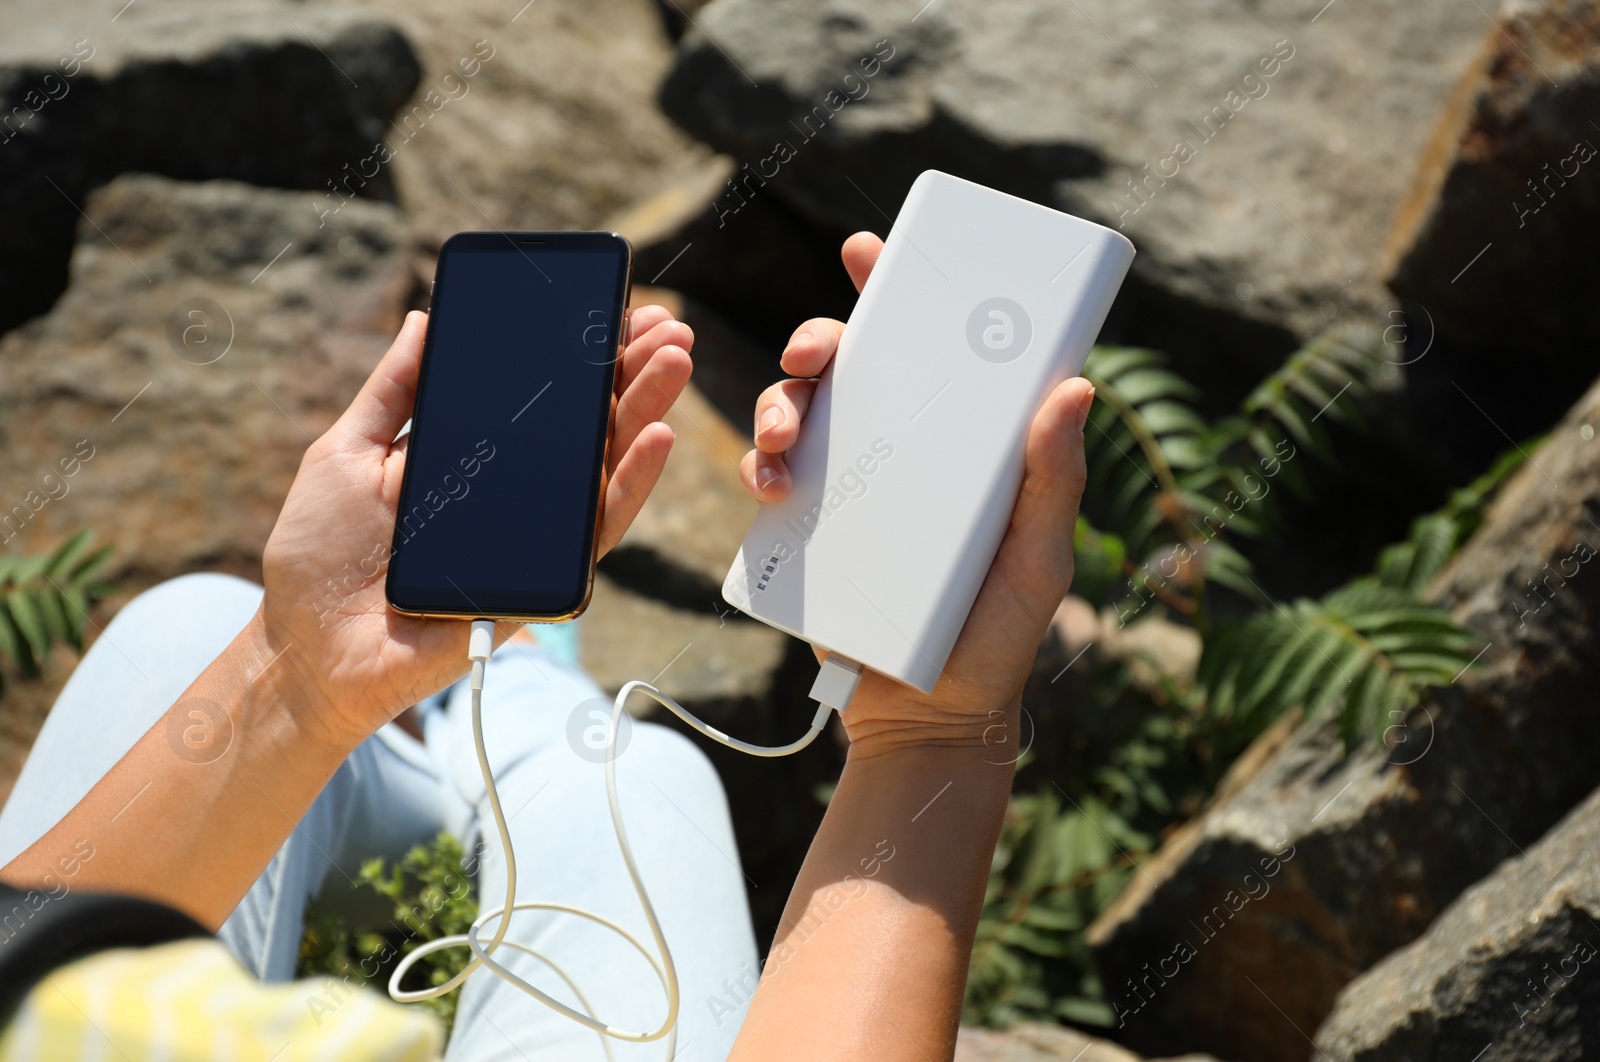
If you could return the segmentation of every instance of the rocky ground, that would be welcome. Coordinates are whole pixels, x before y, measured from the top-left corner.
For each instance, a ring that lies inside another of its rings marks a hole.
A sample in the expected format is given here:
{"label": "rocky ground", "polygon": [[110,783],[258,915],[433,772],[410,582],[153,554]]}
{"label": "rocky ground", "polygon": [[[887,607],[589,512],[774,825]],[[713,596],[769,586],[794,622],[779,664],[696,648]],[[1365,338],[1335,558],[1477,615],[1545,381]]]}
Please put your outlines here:
{"label": "rocky ground", "polygon": [[[21,502],[64,455],[82,458],[67,487],[7,527],[7,549],[40,552],[86,526],[118,548],[102,622],[140,588],[195,569],[259,576],[260,551],[305,446],[336,417],[425,288],[441,238],[461,228],[617,227],[640,248],[635,301],[663,301],[699,335],[695,383],[671,415],[678,442],[661,487],[601,572],[579,635],[583,661],[608,689],[645,674],[711,721],[757,740],[781,740],[808,718],[809,650],[721,605],[719,583],[753,509],[735,477],[754,395],[776,376],[781,339],[805,316],[848,313],[853,295],[836,262],[839,237],[861,226],[883,232],[913,176],[936,166],[1124,229],[1141,251],[1104,338],[1164,348],[1213,410],[1227,408],[1283,355],[1334,324],[1389,328],[1406,344],[1375,442],[1350,442],[1352,471],[1319,499],[1339,540],[1308,535],[1255,558],[1274,594],[1326,588],[1509,445],[1549,431],[1549,440],[1501,491],[1482,527],[1427,592],[1487,645],[1480,662],[1397,724],[1402,743],[1348,754],[1329,724],[1283,719],[1241,757],[1208,807],[1171,834],[1088,935],[1110,998],[1129,1014],[1110,1042],[1052,1026],[962,1031],[959,1060],[1135,1059],[1131,1051],[1237,1060],[1572,1059],[1600,1037],[1596,766],[1595,550],[1600,548],[1596,267],[1588,249],[1600,207],[1600,5],[1569,0],[1511,0],[1502,7],[1354,0],[1294,7],[1211,0],[1178,12],[1145,3],[942,0],[924,6],[782,0],[519,2],[191,0],[13,0],[0,46],[0,322],[0,506]],[[769,935],[842,753],[829,742],[775,764],[712,751],[730,792],[759,935]],[[1186,627],[1152,621],[1121,631],[1072,598],[1058,615],[1029,704],[1070,707],[1073,685],[1045,680],[1081,649],[1179,677],[1193,672],[1198,644]],[[9,681],[0,700],[0,795],[74,659],[58,648],[40,678]],[[1268,858],[1281,865],[1270,893],[1235,910],[1226,897]],[[1197,959],[1168,976],[1149,971],[1198,930]]]}

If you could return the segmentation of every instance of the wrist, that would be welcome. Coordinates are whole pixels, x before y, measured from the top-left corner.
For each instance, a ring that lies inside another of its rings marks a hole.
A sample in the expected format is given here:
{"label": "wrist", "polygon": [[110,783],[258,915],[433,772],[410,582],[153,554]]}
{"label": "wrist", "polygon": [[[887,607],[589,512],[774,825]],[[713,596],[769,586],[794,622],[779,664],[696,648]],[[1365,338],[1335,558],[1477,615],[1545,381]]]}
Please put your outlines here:
{"label": "wrist", "polygon": [[931,702],[899,685],[888,683],[863,685],[842,718],[850,739],[849,757],[856,761],[939,749],[979,765],[1011,768],[1023,747],[1019,699],[989,701],[974,697],[969,704],[957,705]]}
{"label": "wrist", "polygon": [[236,679],[242,689],[244,705],[261,725],[266,726],[301,753],[310,754],[314,761],[327,757],[341,762],[365,737],[345,734],[334,723],[340,717],[314,677],[307,672],[304,656],[294,641],[275,630],[259,608],[231,646],[239,664]]}

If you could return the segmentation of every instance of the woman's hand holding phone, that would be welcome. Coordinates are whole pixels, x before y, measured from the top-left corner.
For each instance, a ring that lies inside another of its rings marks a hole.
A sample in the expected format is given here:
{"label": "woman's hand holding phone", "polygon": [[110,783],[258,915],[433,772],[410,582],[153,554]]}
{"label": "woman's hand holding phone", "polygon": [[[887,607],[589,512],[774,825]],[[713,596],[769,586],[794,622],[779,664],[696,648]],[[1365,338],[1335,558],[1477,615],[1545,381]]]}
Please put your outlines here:
{"label": "woman's hand holding phone", "polygon": [[[852,756],[868,755],[909,743],[990,745],[1014,750],[1021,693],[1045,629],[1068,588],[1073,574],[1073,533],[1086,475],[1082,433],[1094,394],[1090,383],[1075,377],[1055,388],[1033,421],[1028,437],[1024,478],[1007,533],[935,690],[928,695],[867,670],[843,720],[852,741]],[[763,392],[755,409],[755,447],[741,462],[741,475],[749,492],[762,502],[786,498],[791,486],[783,455],[797,441],[816,380],[836,352],[845,324],[820,317],[798,327],[782,355],[781,366],[791,376]],[[871,233],[858,233],[843,243],[842,262],[859,292],[883,249],[883,241]]]}
{"label": "woman's hand holding phone", "polygon": [[[427,314],[409,313],[396,339],[345,413],[307,451],[263,555],[265,592],[255,634],[257,665],[289,669],[308,696],[303,722],[328,740],[353,747],[410,705],[434,693],[465,672],[468,624],[459,621],[415,618],[397,614],[386,602],[384,583],[409,437],[394,438],[413,413]],[[620,540],[660,476],[675,435],[661,420],[691,376],[692,331],[660,306],[646,306],[632,312],[631,335],[619,363],[613,405],[614,429],[606,467],[603,513],[597,536],[601,556]],[[516,627],[503,623],[498,639],[509,637]]]}

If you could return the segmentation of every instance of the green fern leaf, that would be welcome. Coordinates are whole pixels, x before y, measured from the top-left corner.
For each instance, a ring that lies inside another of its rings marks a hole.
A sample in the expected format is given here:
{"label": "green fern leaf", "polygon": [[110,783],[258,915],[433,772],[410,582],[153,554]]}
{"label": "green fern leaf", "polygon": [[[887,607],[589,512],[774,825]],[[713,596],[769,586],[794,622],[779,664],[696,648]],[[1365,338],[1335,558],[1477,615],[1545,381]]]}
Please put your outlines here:
{"label": "green fern leaf", "polygon": [[1407,591],[1359,582],[1334,591],[1320,601],[1299,600],[1223,626],[1204,648],[1199,675],[1213,708],[1243,725],[1258,727],[1294,706],[1311,716],[1339,704],[1341,728],[1350,742],[1375,734],[1375,722],[1413,706],[1427,687],[1447,684],[1472,661],[1475,643],[1471,634],[1456,627],[1445,612],[1425,604]]}
{"label": "green fern leaf", "polygon": [[1413,520],[1407,540],[1385,548],[1380,554],[1376,568],[1377,579],[1384,585],[1418,591],[1429,583],[1481,523],[1489,502],[1510,474],[1522,466],[1543,441],[1542,436],[1505,452],[1480,476],[1469,485],[1452,493],[1450,500],[1443,508]]}
{"label": "green fern leaf", "polygon": [[1361,407],[1370,396],[1385,362],[1392,359],[1393,352],[1380,334],[1366,329],[1329,332],[1288,357],[1283,364],[1260,383],[1241,406],[1246,416],[1259,423],[1263,418],[1277,423],[1294,441],[1325,462],[1331,460],[1332,444],[1322,421],[1361,425]]}
{"label": "green fern leaf", "polygon": [[51,640],[45,621],[32,591],[26,588],[17,588],[6,595],[6,603],[16,627],[21,633],[34,660],[41,662],[48,652]]}
{"label": "green fern leaf", "polygon": [[24,674],[37,673],[53,644],[64,641],[81,651],[88,610],[93,600],[109,589],[95,580],[112,555],[110,546],[92,551],[93,531],[81,530],[49,553],[38,555],[0,554],[0,656],[11,659]]}
{"label": "green fern leaf", "polygon": [[56,582],[64,582],[70,579],[73,568],[87,553],[95,533],[89,529],[84,529],[66,540],[49,558],[43,575],[46,579]]}

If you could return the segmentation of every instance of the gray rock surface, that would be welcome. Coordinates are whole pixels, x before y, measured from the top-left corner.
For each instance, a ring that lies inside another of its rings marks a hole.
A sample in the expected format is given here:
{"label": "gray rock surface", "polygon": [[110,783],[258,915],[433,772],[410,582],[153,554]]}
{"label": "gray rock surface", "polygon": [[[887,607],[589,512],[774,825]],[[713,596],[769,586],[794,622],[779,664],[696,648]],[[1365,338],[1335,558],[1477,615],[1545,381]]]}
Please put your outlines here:
{"label": "gray rock surface", "polygon": [[[1305,1058],[1307,1034],[1327,1016],[1340,989],[1391,951],[1414,939],[1468,886],[1535,839],[1599,784],[1600,770],[1591,751],[1600,740],[1600,719],[1591,709],[1600,674],[1595,617],[1600,610],[1600,449],[1591,427],[1600,419],[1600,387],[1587,393],[1490,506],[1484,525],[1429,590],[1488,646],[1475,666],[1388,731],[1392,748],[1345,754],[1329,722],[1269,732],[1246,754],[1207,812],[1175,833],[1089,933],[1110,997],[1125,1013],[1129,1041],[1156,1051],[1200,1047],[1222,1056],[1249,1060]],[[1196,953],[1189,959],[1162,964],[1183,946]],[[1275,859],[1280,870],[1264,876],[1262,861]]]}
{"label": "gray rock surface", "polygon": [[95,455],[22,525],[6,524],[16,547],[37,548],[92,523],[116,541],[134,577],[155,579],[192,569],[204,560],[240,572],[258,570],[260,552],[305,448],[343,409],[391,340],[417,283],[398,210],[384,203],[354,202],[323,227],[305,205],[316,193],[274,191],[228,181],[180,182],[147,175],[126,175],[91,195],[78,230],[71,286],[50,313],[0,338],[0,445],[8,457],[0,471],[0,490],[8,515],[79,442]]}
{"label": "gray rock surface", "polygon": [[730,189],[717,206],[736,225],[741,204],[772,196],[829,227],[886,229],[912,178],[925,167],[944,169],[1117,226],[1140,247],[1129,311],[1159,312],[1175,333],[1202,327],[1219,348],[1264,358],[1337,319],[1381,320],[1390,303],[1377,269],[1384,231],[1412,173],[1416,148],[1482,36],[1483,16],[1470,5],[1345,0],[1324,10],[1210,0],[1177,16],[1158,5],[1091,0],[1061,5],[1025,0],[940,0],[927,6],[870,4],[860,0],[721,0],[702,11],[661,94],[666,111],[697,135],[738,160],[740,194]]}
{"label": "gray rock surface", "polygon": [[1483,1062],[1549,1062],[1586,1057],[1600,1039],[1600,889],[1600,791],[1594,793],[1526,853],[1514,856],[1456,900],[1418,940],[1388,957],[1345,989],[1332,1015],[1316,1036],[1317,1057],[1334,1062],[1426,1062],[1467,1059]]}
{"label": "gray rock surface", "polygon": [[1600,113],[1600,5],[1590,0],[1517,0],[1502,6],[1475,59],[1441,114],[1390,237],[1390,287],[1425,310],[1443,334],[1468,344],[1508,344],[1536,359],[1583,358],[1600,334],[1600,305],[1594,297],[1600,278],[1589,237],[1600,221],[1600,131],[1593,116]]}
{"label": "gray rock surface", "polygon": [[[0,136],[0,331],[47,309],[67,282],[67,265],[86,192],[128,170],[145,171],[189,179],[228,178],[293,188],[321,188],[369,156],[389,117],[417,82],[419,68],[410,47],[398,32],[369,13],[349,5],[294,5],[295,19],[270,0],[217,5],[197,0],[155,0],[128,6],[112,22],[103,4],[79,0],[23,0],[6,8],[6,32],[0,39],[0,109],[11,116]],[[393,187],[381,167],[371,177],[351,183],[350,191],[368,198],[393,197]],[[310,200],[299,207],[315,220]]]}
{"label": "gray rock surface", "polygon": [[[390,127],[394,177],[401,202],[424,241],[435,246],[456,230],[494,228],[590,228],[705,163],[712,153],[683,134],[654,104],[654,93],[676,55],[654,0],[588,0],[580,5],[519,0],[356,0],[370,12],[397,27],[414,46],[423,66],[420,83],[394,119],[401,126],[420,104],[426,116],[411,133]],[[473,58],[482,41],[493,53],[464,84],[457,64]]]}

